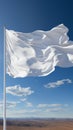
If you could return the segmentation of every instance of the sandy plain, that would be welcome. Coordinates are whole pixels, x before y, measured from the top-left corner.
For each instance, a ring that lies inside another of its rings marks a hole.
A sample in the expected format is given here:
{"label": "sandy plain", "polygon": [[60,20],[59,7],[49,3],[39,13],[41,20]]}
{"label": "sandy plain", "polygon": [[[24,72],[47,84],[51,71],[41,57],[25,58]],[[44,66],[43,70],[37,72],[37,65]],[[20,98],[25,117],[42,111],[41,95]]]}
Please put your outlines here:
{"label": "sandy plain", "polygon": [[[60,120],[56,119],[50,119],[52,120],[48,119],[47,120],[43,119],[44,120],[40,119],[41,120],[38,119],[36,120],[8,120],[7,123],[7,130],[73,130],[73,119],[58,119]],[[4,129],[3,128],[1,123],[0,126],[0,130]]]}

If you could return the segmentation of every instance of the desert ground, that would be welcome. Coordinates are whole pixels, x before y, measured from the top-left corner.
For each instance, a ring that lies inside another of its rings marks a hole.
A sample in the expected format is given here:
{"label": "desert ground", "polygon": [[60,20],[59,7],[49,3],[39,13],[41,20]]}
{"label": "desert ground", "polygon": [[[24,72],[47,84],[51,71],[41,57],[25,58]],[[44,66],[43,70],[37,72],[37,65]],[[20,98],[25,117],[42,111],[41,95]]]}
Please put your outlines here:
{"label": "desert ground", "polygon": [[[7,120],[7,130],[73,130],[73,119],[38,119],[36,120]],[[2,123],[0,123],[0,130],[4,129],[2,127]]]}
{"label": "desert ground", "polygon": [[4,120],[0,119],[0,130],[3,130],[3,121]]}

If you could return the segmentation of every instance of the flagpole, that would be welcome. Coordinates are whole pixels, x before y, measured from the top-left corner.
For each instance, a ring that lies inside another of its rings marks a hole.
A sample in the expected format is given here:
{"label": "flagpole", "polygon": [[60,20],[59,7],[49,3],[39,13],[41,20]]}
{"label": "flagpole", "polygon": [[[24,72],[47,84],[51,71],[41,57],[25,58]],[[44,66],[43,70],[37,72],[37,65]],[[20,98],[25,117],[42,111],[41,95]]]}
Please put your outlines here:
{"label": "flagpole", "polygon": [[6,130],[6,44],[5,46],[6,42],[6,35],[5,26],[4,28],[4,88],[3,95],[4,93],[3,102],[3,130]]}

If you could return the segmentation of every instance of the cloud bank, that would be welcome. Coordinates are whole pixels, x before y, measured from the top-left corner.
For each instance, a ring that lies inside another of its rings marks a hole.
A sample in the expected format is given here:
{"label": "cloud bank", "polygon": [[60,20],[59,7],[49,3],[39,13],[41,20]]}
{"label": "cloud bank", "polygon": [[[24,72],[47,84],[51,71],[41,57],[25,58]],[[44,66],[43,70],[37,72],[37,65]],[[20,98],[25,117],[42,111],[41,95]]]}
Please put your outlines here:
{"label": "cloud bank", "polygon": [[[12,115],[16,115],[18,117],[23,117],[24,119],[24,115],[26,117],[54,117],[54,115],[58,114],[56,115],[60,114],[67,113],[69,108],[69,105],[67,104],[36,104],[38,105],[31,107],[29,110],[29,107],[24,108],[24,106],[22,109],[18,109],[18,110],[13,109],[13,111],[8,111],[8,115],[12,117],[14,116]],[[28,103],[29,106],[32,106],[32,104]]]}
{"label": "cloud bank", "polygon": [[65,106],[65,107],[69,105],[67,104],[62,105],[64,104],[38,104],[37,107],[40,108],[44,108],[48,107],[46,108],[51,107],[51,108],[54,107],[58,107]]}

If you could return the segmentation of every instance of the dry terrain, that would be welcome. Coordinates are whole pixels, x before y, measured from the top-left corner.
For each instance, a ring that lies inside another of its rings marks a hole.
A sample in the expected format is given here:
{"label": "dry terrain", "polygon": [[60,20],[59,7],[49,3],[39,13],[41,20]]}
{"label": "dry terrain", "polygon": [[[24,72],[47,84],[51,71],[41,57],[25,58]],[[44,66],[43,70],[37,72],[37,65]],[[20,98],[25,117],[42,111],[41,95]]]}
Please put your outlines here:
{"label": "dry terrain", "polygon": [[0,119],[0,130],[4,130],[3,129],[2,125],[3,127],[3,121],[4,120]]}
{"label": "dry terrain", "polygon": [[[7,120],[7,130],[73,130],[73,119],[33,119],[31,120]],[[0,120],[0,130],[2,130],[2,124]]]}

